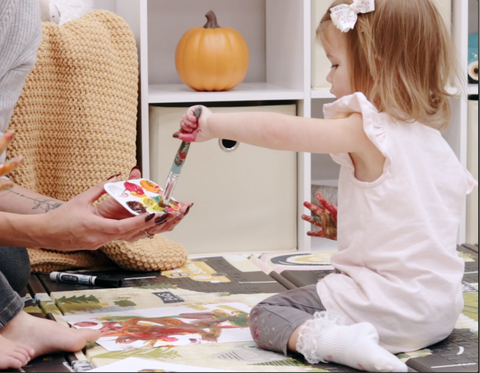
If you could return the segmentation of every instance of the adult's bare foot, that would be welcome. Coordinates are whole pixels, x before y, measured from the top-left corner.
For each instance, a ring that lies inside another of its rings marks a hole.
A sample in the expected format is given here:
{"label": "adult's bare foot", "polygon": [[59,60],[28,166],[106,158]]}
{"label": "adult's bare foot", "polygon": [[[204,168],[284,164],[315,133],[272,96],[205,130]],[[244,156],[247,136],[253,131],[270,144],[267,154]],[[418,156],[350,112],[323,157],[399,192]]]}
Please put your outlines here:
{"label": "adult's bare foot", "polygon": [[100,331],[85,329],[80,330],[72,329],[66,326],[53,321],[32,316],[22,311],[3,328],[0,332],[1,336],[14,342],[22,344],[33,348],[35,357],[48,353],[60,351],[68,351],[75,352],[80,350],[85,346],[87,342],[95,342],[100,336]]}
{"label": "adult's bare foot", "polygon": [[30,347],[7,339],[0,335],[0,369],[6,369],[10,368],[19,369],[23,366],[27,364],[30,359],[34,356],[34,350]]}

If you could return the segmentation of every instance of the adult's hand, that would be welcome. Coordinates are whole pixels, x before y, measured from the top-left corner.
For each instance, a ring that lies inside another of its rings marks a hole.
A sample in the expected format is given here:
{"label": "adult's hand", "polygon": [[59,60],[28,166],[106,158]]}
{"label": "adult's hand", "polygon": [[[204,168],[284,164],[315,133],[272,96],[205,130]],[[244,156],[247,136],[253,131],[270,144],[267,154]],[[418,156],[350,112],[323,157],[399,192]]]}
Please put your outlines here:
{"label": "adult's hand", "polygon": [[[22,160],[22,156],[18,156],[9,161],[5,162],[4,164],[0,164],[0,177],[8,175],[9,173],[20,165]],[[13,139],[14,137],[14,131],[7,131],[4,135],[0,140],[0,154],[3,154]],[[14,183],[9,180],[4,179],[0,179],[0,191],[6,190],[12,188]]]}
{"label": "adult's hand", "polygon": [[[156,221],[156,225],[151,228],[148,228],[144,234],[145,235],[151,236],[158,233],[164,233],[162,232],[172,231],[181,221],[188,213],[193,205],[193,203],[188,202],[184,202],[180,202],[181,207],[179,211],[175,214],[170,214],[170,213],[163,215],[155,217],[153,221]],[[144,238],[144,236],[140,238]],[[167,215],[167,217],[164,216]]]}
{"label": "adult's hand", "polygon": [[[93,213],[101,217],[119,220],[127,218],[132,217],[132,214],[112,197],[108,195],[108,197],[96,206],[91,207]],[[130,172],[129,179],[134,179],[141,178],[141,174],[140,170],[135,166]],[[107,181],[110,182],[115,182],[120,174],[118,174],[110,177]]]}
{"label": "adult's hand", "polygon": [[[154,221],[156,225],[143,230],[137,235],[131,238],[129,241],[133,241],[160,233],[173,230],[188,213],[193,204],[189,202],[180,201],[181,209],[176,213],[171,213],[162,215],[158,214],[156,216],[153,214],[144,214],[145,219],[150,219]],[[98,216],[103,218],[119,220],[131,218],[132,214],[113,198],[109,196],[109,197],[96,206],[91,208],[93,213]],[[140,170],[135,166],[130,172],[129,179],[137,179],[142,177]],[[108,182],[115,180],[111,178]]]}
{"label": "adult's hand", "polygon": [[[75,197],[58,208],[45,215],[35,215],[40,225],[35,228],[34,241],[38,243],[33,247],[46,248],[62,251],[85,250],[94,250],[114,240],[134,241],[146,237],[145,230],[151,234],[164,230],[171,230],[176,224],[170,214],[144,214],[119,220],[103,217],[94,213],[90,205],[105,193],[104,188],[106,181],[96,185],[85,192]],[[188,206],[182,206],[184,217]]]}

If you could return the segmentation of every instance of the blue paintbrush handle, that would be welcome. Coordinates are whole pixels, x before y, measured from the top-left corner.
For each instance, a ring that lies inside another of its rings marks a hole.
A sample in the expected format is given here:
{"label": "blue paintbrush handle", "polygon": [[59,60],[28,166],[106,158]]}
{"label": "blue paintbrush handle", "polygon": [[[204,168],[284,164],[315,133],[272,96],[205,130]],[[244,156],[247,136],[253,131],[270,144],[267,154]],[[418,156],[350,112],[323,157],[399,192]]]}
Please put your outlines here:
{"label": "blue paintbrush handle", "polygon": [[[182,142],[177,152],[166,182],[166,186],[164,190],[163,198],[163,202],[164,206],[168,206],[171,197],[182,168],[185,162],[188,151],[190,146],[190,142],[181,141]],[[198,121],[202,111],[202,106],[197,106],[195,110],[195,115]]]}

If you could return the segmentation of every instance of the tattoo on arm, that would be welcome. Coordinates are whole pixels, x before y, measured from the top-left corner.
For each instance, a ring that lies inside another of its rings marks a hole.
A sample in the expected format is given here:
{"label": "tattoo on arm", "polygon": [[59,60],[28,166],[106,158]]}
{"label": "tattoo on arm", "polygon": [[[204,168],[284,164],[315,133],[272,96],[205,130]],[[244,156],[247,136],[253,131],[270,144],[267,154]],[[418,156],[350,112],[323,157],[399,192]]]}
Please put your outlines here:
{"label": "tattoo on arm", "polygon": [[17,192],[11,190],[7,190],[8,193],[12,193],[22,198],[25,198],[29,200],[33,201],[33,205],[32,210],[38,210],[38,209],[42,210],[46,213],[59,207],[63,205],[63,203],[58,201],[54,199],[42,198],[35,198],[29,197]]}

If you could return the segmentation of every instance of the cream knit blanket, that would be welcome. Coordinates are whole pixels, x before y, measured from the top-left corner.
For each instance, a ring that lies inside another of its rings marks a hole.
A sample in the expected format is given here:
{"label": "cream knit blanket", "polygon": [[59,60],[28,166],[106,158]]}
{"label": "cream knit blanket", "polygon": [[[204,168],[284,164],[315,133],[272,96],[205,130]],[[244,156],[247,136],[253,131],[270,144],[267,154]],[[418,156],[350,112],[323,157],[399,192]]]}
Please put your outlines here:
{"label": "cream knit blanket", "polygon": [[[8,158],[22,154],[25,160],[22,166],[9,176],[18,184],[48,196],[65,201],[85,191],[95,184],[118,172],[125,176],[136,163],[136,133],[138,89],[138,59],[134,37],[128,25],[121,17],[104,10],[99,10],[61,26],[48,22],[42,24],[43,34],[36,65],[28,77],[20,98],[15,108],[10,127],[16,131],[15,139],[9,150]],[[34,272],[46,272],[76,267],[88,267],[104,265],[111,260],[126,269],[139,270],[166,270],[181,266],[187,257],[184,247],[157,234],[154,240],[145,239],[132,243],[117,241],[107,245],[95,252],[83,251],[68,253],[34,249],[28,249]]]}

